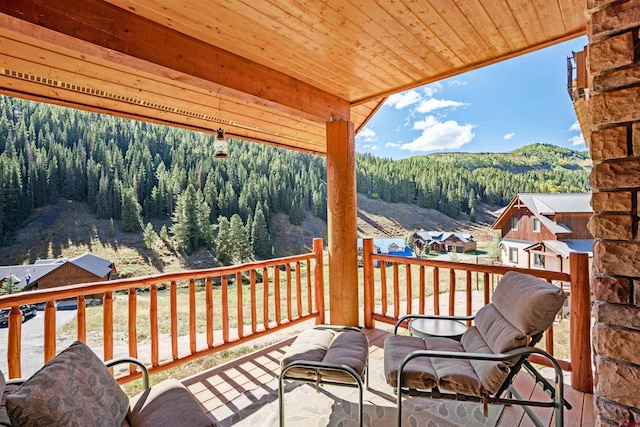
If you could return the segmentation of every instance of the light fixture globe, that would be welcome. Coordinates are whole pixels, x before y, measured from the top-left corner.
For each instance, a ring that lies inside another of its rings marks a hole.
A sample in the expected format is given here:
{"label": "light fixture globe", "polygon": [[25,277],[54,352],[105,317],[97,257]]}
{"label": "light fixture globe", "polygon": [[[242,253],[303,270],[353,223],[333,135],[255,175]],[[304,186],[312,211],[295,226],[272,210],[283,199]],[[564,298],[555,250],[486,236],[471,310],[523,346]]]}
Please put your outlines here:
{"label": "light fixture globe", "polygon": [[224,131],[221,127],[217,131],[217,135],[214,142],[214,157],[220,159],[228,157],[228,142],[224,135]]}

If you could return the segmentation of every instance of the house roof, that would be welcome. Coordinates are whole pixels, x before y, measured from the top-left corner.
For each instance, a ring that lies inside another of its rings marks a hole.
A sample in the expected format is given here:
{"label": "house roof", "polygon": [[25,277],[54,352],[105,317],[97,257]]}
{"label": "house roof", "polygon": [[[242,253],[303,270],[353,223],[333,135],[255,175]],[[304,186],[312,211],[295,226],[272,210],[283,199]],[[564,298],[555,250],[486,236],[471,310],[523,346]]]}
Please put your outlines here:
{"label": "house roof", "polygon": [[[379,248],[381,253],[385,253],[385,254],[389,253],[389,247],[394,244],[400,248],[402,252],[405,250],[406,246],[405,242],[403,238],[373,238],[373,243],[375,247]],[[362,249],[363,245],[363,238],[357,238],[357,247]]]}
{"label": "house roof", "polygon": [[431,243],[432,242],[442,242],[447,240],[451,237],[454,236],[464,243],[478,241],[469,233],[450,232],[434,231],[429,231],[421,230],[415,233],[415,234],[419,236],[423,241]]}
{"label": "house roof", "polygon": [[34,262],[34,264],[28,265],[0,266],[0,282],[12,274],[16,276],[19,280],[19,284],[23,289],[30,284],[36,282],[45,276],[68,262],[100,278],[107,276],[112,270],[113,262],[89,253],[72,258],[41,259]]}
{"label": "house roof", "polygon": [[593,210],[590,204],[591,197],[591,193],[519,193],[512,200],[508,206],[503,209],[501,213],[492,226],[495,229],[500,229],[506,220],[512,216],[512,209],[527,208],[544,226],[554,234],[572,233],[572,229],[561,223],[557,223],[548,217],[558,214],[579,213],[592,213]]}
{"label": "house roof", "polygon": [[0,93],[212,133],[223,127],[228,136],[326,154],[326,121],[351,120],[358,132],[390,95],[585,35],[586,23],[583,1],[571,0],[523,2],[516,7],[509,0],[441,0],[428,2],[289,0],[236,1],[116,0],[83,0],[80,7],[77,0],[24,0],[0,2]]}
{"label": "house roof", "polygon": [[538,246],[543,246],[560,255],[565,258],[568,258],[571,252],[587,253],[589,256],[593,256],[593,239],[587,239],[583,240],[545,240],[534,244],[524,249],[525,251],[534,249]]}

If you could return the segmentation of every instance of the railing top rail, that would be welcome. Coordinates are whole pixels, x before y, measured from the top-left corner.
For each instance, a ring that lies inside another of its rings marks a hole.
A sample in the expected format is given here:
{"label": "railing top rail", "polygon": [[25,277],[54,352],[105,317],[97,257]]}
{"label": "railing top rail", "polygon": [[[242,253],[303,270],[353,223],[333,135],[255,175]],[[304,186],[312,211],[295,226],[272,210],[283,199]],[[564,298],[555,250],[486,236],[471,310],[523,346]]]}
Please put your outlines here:
{"label": "railing top rail", "polygon": [[411,258],[393,255],[377,254],[372,254],[372,260],[386,261],[401,264],[407,264],[467,271],[498,274],[504,274],[510,271],[516,271],[528,274],[547,280],[554,280],[566,282],[572,281],[568,273],[543,270],[521,268],[506,266],[493,266],[481,264],[470,263],[417,258]]}
{"label": "railing top rail", "polygon": [[229,266],[211,268],[205,269],[166,273],[130,278],[71,285],[0,296],[0,309],[7,308],[18,305],[38,303],[58,300],[80,296],[92,295],[112,291],[116,291],[149,286],[177,281],[204,279],[210,277],[229,275],[249,270],[265,268],[289,263],[314,259],[317,254],[311,253],[297,255]]}

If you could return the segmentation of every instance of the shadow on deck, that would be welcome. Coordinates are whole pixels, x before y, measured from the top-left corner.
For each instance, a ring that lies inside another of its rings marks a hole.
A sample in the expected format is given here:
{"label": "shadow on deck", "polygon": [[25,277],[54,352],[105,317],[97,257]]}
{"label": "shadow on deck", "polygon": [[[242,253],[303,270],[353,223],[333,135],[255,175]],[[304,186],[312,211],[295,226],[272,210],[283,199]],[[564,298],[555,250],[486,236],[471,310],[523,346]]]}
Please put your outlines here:
{"label": "shadow on deck", "polygon": [[[279,361],[295,338],[292,337],[189,378],[182,381],[200,402],[207,412],[216,411],[216,418],[220,420],[220,416],[231,416],[241,409],[234,404],[234,399],[243,394],[262,388],[271,390],[277,380],[280,370]],[[593,395],[573,390],[570,385],[570,374],[565,374],[565,398],[573,407],[572,411],[565,410],[565,426],[593,426],[595,422],[593,403]],[[534,425],[519,406],[505,407],[497,424],[498,427],[524,426]],[[536,387],[532,377],[523,370],[516,378],[514,383],[517,389],[524,398],[544,399],[543,392],[540,387]],[[380,329],[365,329],[369,342],[370,358],[383,359],[383,342],[390,332]],[[548,408],[535,408],[534,410],[547,426],[553,425],[552,409]],[[296,409],[304,412],[304,407]],[[548,373],[543,369],[542,374]]]}

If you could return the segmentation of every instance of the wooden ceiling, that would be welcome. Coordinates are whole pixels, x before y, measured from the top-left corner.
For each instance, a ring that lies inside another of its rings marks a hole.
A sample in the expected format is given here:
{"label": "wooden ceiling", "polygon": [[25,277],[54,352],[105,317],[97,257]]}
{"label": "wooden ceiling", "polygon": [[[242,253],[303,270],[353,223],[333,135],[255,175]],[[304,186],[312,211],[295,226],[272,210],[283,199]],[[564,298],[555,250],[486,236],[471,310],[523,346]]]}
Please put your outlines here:
{"label": "wooden ceiling", "polygon": [[584,0],[217,0],[3,0],[0,4],[0,93],[208,132],[221,127],[231,136],[322,154],[326,153],[325,125],[328,120],[351,119],[360,130],[389,95],[561,42],[585,34]]}

